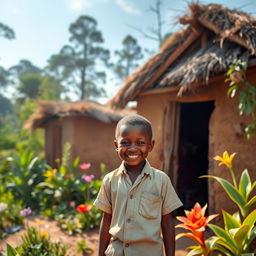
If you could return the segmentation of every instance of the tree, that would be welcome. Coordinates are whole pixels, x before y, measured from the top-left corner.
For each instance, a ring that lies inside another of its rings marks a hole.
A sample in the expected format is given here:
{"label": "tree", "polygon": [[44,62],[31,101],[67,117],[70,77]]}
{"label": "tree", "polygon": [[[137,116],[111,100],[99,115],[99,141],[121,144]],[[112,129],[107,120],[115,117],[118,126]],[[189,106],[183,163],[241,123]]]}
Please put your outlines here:
{"label": "tree", "polygon": [[95,19],[89,16],[80,16],[75,22],[71,24],[69,28],[71,45],[64,45],[58,54],[51,56],[48,68],[53,74],[60,81],[66,86],[67,90],[73,92],[78,95],[80,99],[88,98],[92,97],[96,98],[105,94],[105,90],[96,86],[100,82],[105,82],[106,75],[104,71],[98,71],[98,69],[100,62],[106,64],[109,58],[109,51],[100,46],[104,41],[101,33],[97,28],[97,23]]}
{"label": "tree", "polygon": [[[0,37],[3,37],[10,40],[15,38],[15,34],[13,30],[9,27],[6,25],[2,23],[0,23]],[[0,88],[2,88],[6,87],[9,83],[10,82],[9,77],[9,72],[6,70],[1,66],[0,67]]]}
{"label": "tree", "polygon": [[29,99],[36,99],[39,93],[39,87],[41,83],[42,79],[41,75],[39,74],[26,74],[20,77],[20,83],[17,89],[20,94],[22,95],[22,99],[28,98]]}
{"label": "tree", "polygon": [[24,75],[29,74],[34,74],[41,73],[41,69],[36,66],[28,60],[24,59],[22,60],[20,60],[18,64],[13,66],[9,69],[9,71],[12,75],[17,77],[18,78]]}
{"label": "tree", "polygon": [[15,39],[15,33],[11,28],[6,25],[2,23],[0,23],[0,37],[3,37],[10,40],[13,39]]}
{"label": "tree", "polygon": [[146,38],[152,40],[157,41],[158,43],[158,47],[160,48],[163,43],[167,38],[167,36],[171,34],[170,32],[168,33],[164,33],[163,31],[163,27],[165,23],[163,19],[162,10],[163,1],[161,0],[155,0],[154,3],[154,5],[150,5],[149,8],[149,12],[151,12],[155,15],[156,21],[156,25],[154,26],[148,27],[150,28],[146,30],[144,29],[133,27],[133,28]]}
{"label": "tree", "polygon": [[7,98],[1,95],[0,96],[0,115],[5,115],[12,114],[14,111],[12,102]]}
{"label": "tree", "polygon": [[128,76],[137,66],[138,68],[138,61],[142,59],[143,57],[142,51],[140,46],[138,45],[137,40],[130,35],[128,35],[123,39],[122,43],[123,47],[120,51],[115,51],[115,54],[118,58],[117,62],[114,66],[114,71],[117,76],[122,80]]}
{"label": "tree", "polygon": [[49,76],[44,76],[41,81],[39,88],[39,93],[38,98],[42,100],[53,101],[57,101],[61,99],[61,93],[63,92],[63,88],[61,84],[54,78]]}

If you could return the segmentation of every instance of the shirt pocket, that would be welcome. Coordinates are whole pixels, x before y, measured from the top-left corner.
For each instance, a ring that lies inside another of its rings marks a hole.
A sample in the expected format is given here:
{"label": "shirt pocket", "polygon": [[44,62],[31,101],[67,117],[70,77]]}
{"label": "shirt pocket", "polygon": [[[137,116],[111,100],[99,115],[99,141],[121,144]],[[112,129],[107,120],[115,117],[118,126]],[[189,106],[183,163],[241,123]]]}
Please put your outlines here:
{"label": "shirt pocket", "polygon": [[144,217],[148,219],[156,219],[159,215],[159,213],[161,209],[161,200],[160,196],[157,196],[148,192],[142,192],[140,200],[139,209],[139,214]]}

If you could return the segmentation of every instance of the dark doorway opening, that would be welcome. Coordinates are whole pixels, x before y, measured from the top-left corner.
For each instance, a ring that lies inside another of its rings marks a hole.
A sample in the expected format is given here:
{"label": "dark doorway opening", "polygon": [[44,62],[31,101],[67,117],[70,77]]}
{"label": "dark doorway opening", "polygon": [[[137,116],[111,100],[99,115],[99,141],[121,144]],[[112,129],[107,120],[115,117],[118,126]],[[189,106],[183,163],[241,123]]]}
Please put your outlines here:
{"label": "dark doorway opening", "polygon": [[178,164],[177,185],[177,191],[179,196],[183,203],[182,215],[184,209],[189,210],[193,207],[196,202],[200,202],[201,206],[208,202],[208,178],[198,178],[199,176],[208,174],[208,169],[209,127],[209,120],[214,107],[214,101],[208,101],[210,102],[182,103],[181,102],[179,137]]}

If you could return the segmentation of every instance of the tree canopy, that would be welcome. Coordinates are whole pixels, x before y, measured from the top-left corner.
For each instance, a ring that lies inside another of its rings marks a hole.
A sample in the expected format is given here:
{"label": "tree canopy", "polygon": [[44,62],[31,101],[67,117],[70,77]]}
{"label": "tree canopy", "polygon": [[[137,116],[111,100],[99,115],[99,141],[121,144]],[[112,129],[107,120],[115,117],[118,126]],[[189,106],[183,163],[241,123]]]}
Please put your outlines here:
{"label": "tree canopy", "polygon": [[103,42],[104,42],[102,34],[97,28],[97,22],[93,17],[82,15],[75,22],[71,24],[69,28],[70,36],[70,45],[63,46],[59,53],[51,56],[48,62],[49,62],[48,68],[59,81],[62,81],[68,91],[75,93],[81,100],[85,98],[96,98],[105,94],[105,90],[97,85],[101,83],[105,82],[106,75],[103,67],[99,70],[100,65],[106,64],[109,58],[109,51],[102,47]]}

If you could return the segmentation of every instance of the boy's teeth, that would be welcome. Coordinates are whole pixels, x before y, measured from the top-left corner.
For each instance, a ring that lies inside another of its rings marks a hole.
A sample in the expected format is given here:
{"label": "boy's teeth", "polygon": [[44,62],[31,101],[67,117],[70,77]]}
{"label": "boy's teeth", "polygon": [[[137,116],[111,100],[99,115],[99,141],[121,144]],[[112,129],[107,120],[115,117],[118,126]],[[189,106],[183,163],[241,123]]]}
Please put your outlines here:
{"label": "boy's teeth", "polygon": [[135,155],[132,155],[127,157],[131,158],[137,158],[139,156]]}

